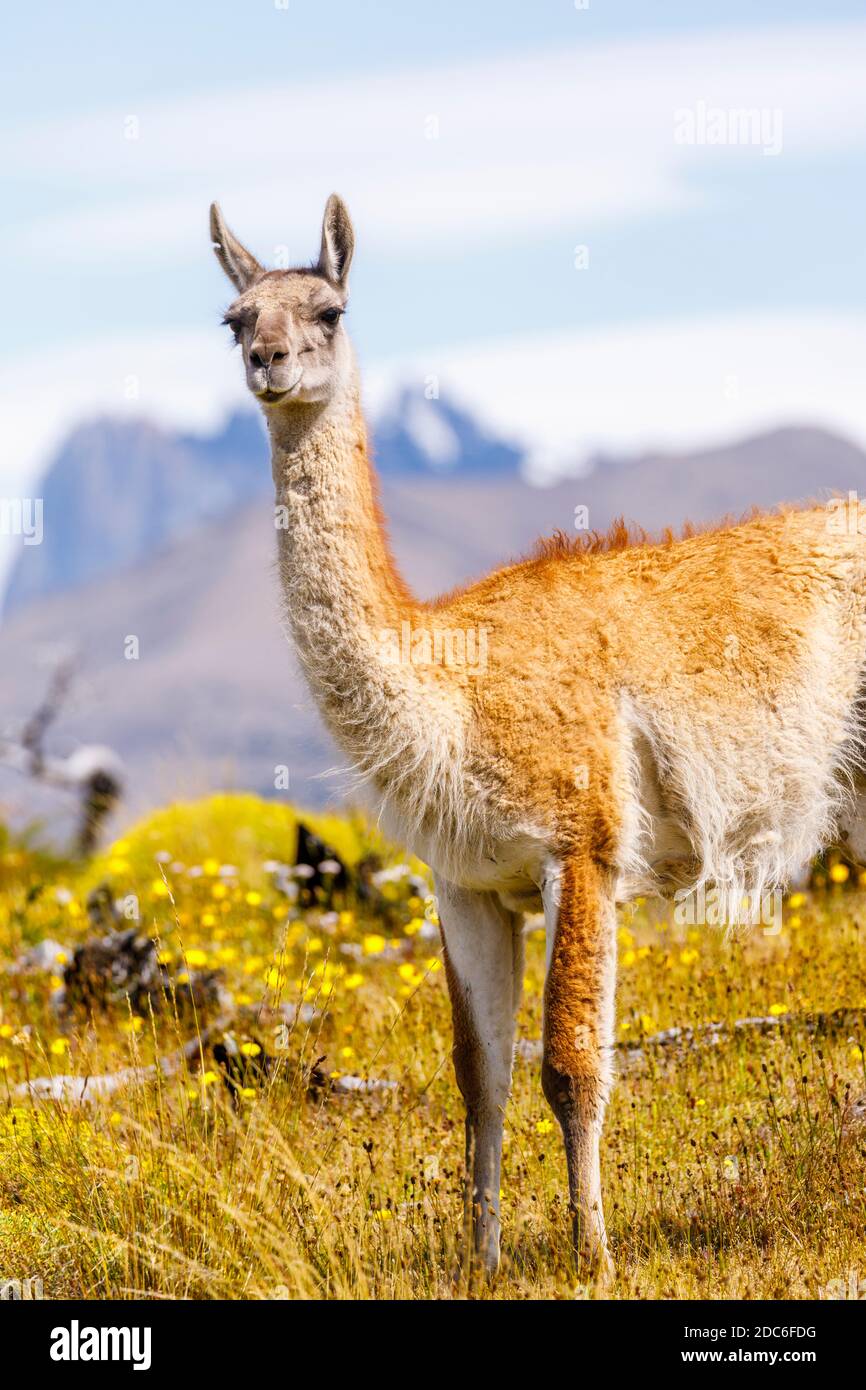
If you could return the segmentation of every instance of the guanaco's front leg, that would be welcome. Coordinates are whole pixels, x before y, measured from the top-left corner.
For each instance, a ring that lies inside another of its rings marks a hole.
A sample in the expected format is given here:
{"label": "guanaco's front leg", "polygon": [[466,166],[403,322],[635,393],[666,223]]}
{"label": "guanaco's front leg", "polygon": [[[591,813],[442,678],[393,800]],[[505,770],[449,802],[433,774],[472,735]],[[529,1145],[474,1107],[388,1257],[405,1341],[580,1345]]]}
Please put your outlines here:
{"label": "guanaco's front leg", "polygon": [[453,1055],[456,1077],[466,1105],[466,1223],[474,1252],[486,1272],[493,1273],[498,1268],[500,1247],[500,1170],[505,1107],[510,1089],[515,1015],[522,987],[523,971],[522,919],[504,908],[496,895],[465,890],[437,878],[436,887],[454,1029]]}

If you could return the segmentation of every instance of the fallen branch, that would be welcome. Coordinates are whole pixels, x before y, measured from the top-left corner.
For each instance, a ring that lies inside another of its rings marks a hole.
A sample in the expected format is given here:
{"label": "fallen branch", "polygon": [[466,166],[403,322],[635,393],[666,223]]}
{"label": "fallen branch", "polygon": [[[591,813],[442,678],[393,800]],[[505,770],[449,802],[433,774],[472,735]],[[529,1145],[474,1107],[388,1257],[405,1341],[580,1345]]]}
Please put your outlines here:
{"label": "fallen branch", "polygon": [[[671,1049],[688,1050],[705,1046],[715,1046],[740,1034],[753,1033],[763,1036],[772,1036],[787,1027],[799,1028],[811,1035],[834,1035],[866,1026],[866,1008],[840,1008],[834,1011],[811,1014],[789,1014],[744,1018],[731,1023],[713,1022],[696,1028],[675,1026],[637,1040],[620,1040],[615,1045],[617,1052],[624,1055],[629,1064],[643,1060],[646,1051]],[[543,1046],[542,1040],[519,1040],[515,1049],[516,1056],[525,1061],[538,1061],[542,1058]]]}
{"label": "fallen branch", "polygon": [[[195,1069],[201,1062],[204,1052],[216,1043],[213,1056],[231,1090],[236,1088],[226,1057],[218,1057],[219,1039],[225,1044],[229,1029],[238,1020],[236,1011],[220,1017],[179,1050],[149,1065],[124,1068],[116,1072],[84,1076],[60,1075],[36,1078],[18,1085],[14,1093],[17,1097],[71,1104],[85,1104],[95,1102],[119,1092],[139,1087],[155,1079],[160,1073],[166,1077],[173,1077],[185,1066]],[[310,1091],[346,1095],[388,1093],[397,1089],[397,1081],[362,1077],[350,1074],[328,1076],[316,1063],[310,1076]],[[265,1057],[265,1075],[268,1063],[276,1061],[276,1057]]]}
{"label": "fallen branch", "polygon": [[161,1074],[166,1077],[174,1077],[185,1065],[194,1068],[200,1061],[204,1049],[209,1046],[214,1037],[225,1030],[233,1020],[229,1017],[217,1020],[180,1049],[155,1063],[144,1066],[124,1068],[116,1072],[82,1077],[64,1075],[36,1078],[18,1085],[14,1090],[17,1097],[81,1104],[111,1096],[119,1091],[143,1085]]}

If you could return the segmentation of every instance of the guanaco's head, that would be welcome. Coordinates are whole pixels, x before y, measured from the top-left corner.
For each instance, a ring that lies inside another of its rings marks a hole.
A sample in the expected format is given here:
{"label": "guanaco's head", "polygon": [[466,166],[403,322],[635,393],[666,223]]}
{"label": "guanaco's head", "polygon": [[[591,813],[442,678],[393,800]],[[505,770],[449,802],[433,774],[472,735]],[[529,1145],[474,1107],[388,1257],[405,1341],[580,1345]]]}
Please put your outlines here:
{"label": "guanaco's head", "polygon": [[315,267],[267,271],[227,228],[217,203],[210,207],[210,234],[217,259],[238,293],[223,318],[242,350],[248,388],[268,411],[288,408],[294,403],[327,403],[338,394],[352,371],[351,352],[342,321],[348,296],[348,273],[354,246],[354,234],[346,207],[336,194],[330,196],[325,209],[319,258]]}

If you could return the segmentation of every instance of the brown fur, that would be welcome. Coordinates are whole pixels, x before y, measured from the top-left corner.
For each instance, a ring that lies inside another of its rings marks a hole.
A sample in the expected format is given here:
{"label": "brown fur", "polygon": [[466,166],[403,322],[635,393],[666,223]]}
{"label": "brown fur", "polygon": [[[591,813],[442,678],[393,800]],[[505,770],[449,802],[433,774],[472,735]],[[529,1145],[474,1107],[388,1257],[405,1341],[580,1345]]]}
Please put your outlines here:
{"label": "brown fur", "polygon": [[603,1045],[598,1024],[598,982],[603,970],[603,957],[614,949],[604,935],[599,905],[605,871],[590,855],[573,854],[564,867],[558,924],[545,987],[545,1054],[550,1066],[562,1075],[577,1078],[595,1088],[600,1083]]}

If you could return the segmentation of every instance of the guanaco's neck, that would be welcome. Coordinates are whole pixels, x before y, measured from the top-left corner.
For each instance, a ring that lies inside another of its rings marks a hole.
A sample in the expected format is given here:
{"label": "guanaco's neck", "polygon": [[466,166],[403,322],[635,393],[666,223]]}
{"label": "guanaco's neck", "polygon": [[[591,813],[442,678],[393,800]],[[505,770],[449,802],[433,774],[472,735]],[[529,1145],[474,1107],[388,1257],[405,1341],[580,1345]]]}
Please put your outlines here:
{"label": "guanaco's neck", "polygon": [[321,649],[325,634],[346,655],[347,644],[354,648],[371,638],[380,646],[380,632],[412,616],[417,606],[395,568],[378,505],[357,384],[353,382],[343,398],[327,406],[299,405],[270,415],[268,422],[271,439],[282,579],[295,640],[314,670],[333,666],[331,651]]}
{"label": "guanaco's neck", "polygon": [[300,405],[269,413],[280,571],[288,619],[312,692],[331,731],[356,764],[383,787],[394,780],[389,749],[404,762],[418,741],[424,676],[416,667],[388,664],[388,635],[415,621],[419,608],[395,570],[379,510],[356,382],[341,399],[325,407]]}

